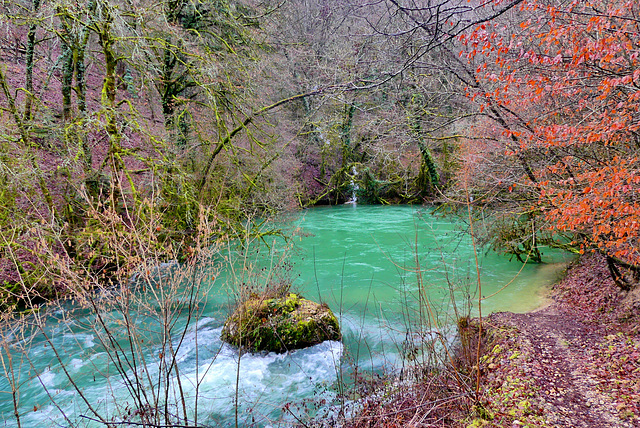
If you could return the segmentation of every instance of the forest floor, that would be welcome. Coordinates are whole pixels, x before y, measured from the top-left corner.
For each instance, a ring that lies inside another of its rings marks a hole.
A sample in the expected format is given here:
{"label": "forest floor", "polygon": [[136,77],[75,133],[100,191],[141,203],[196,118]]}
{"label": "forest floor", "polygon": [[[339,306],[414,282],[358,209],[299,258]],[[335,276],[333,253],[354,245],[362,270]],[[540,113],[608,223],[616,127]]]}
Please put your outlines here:
{"label": "forest floor", "polygon": [[553,287],[549,305],[529,313],[519,314],[507,312],[492,314],[483,321],[487,341],[480,365],[482,411],[476,412],[476,418],[461,425],[476,427],[640,427],[640,286],[629,292],[623,292],[612,281],[603,258],[594,254],[583,257],[568,268],[567,275]]}

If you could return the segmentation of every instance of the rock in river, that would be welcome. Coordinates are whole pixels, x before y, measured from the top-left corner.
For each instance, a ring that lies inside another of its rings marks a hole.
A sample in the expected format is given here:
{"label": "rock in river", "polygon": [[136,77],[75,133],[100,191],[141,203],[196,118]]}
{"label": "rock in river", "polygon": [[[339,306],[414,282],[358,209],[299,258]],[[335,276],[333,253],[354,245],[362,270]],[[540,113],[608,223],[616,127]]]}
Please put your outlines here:
{"label": "rock in river", "polygon": [[221,339],[226,342],[240,348],[255,352],[260,351],[280,352],[307,347],[329,340],[341,340],[341,334],[338,320],[326,304],[321,304],[310,301],[290,292],[287,296],[279,298],[270,298],[252,297],[241,303],[226,321],[223,327]]}

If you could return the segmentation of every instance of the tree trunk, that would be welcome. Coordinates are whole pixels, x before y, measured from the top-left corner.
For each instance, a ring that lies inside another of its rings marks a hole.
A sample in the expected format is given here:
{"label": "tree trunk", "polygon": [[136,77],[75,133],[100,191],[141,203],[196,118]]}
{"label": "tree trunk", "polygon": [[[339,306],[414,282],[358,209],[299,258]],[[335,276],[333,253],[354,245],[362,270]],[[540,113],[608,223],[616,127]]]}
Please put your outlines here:
{"label": "tree trunk", "polygon": [[[25,83],[26,95],[23,119],[25,122],[29,122],[32,116],[31,114],[33,99],[34,98],[33,79],[34,54],[35,50],[37,25],[35,23],[30,26],[27,36],[26,56],[25,58],[26,70]],[[33,14],[35,16],[40,6],[40,0],[33,0]]]}
{"label": "tree trunk", "polygon": [[62,93],[62,111],[65,124],[69,122],[72,116],[71,111],[71,97],[74,67],[73,60],[73,50],[68,40],[62,40],[62,85],[61,89]]}
{"label": "tree trunk", "polygon": [[617,286],[625,291],[629,291],[632,285],[631,283],[620,270],[619,267],[620,266],[630,269],[636,272],[640,269],[639,268],[622,262],[606,254],[606,260],[608,268],[612,278]]}

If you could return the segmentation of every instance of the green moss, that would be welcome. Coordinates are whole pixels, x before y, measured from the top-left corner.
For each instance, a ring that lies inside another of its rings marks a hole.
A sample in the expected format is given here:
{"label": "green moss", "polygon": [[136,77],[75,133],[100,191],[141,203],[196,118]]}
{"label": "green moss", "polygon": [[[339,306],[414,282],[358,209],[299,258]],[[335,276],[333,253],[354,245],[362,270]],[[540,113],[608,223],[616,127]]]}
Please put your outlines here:
{"label": "green moss", "polygon": [[257,299],[250,299],[238,308],[226,321],[222,334],[222,339],[232,345],[253,351],[270,351],[281,352],[313,345],[326,340],[340,340],[341,336],[337,319],[326,305],[321,305],[302,298],[296,294],[290,293],[286,297],[263,300]]}

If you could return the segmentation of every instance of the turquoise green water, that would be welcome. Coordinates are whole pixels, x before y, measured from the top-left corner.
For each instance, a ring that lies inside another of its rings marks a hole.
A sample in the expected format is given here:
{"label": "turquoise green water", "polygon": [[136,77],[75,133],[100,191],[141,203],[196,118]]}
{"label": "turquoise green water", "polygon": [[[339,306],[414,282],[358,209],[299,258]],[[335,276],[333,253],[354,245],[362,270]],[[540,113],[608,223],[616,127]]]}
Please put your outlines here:
{"label": "turquoise green water", "polygon": [[[347,206],[314,208],[305,212],[295,221],[302,235],[294,243],[300,251],[295,266],[300,275],[296,285],[303,294],[328,303],[333,310],[341,314],[343,326],[348,326],[344,341],[347,353],[358,352],[360,366],[375,368],[385,364],[400,365],[399,357],[408,337],[414,337],[417,330],[439,327],[444,331],[455,322],[455,315],[478,315],[478,296],[481,289],[483,314],[498,311],[526,312],[543,304],[545,293],[563,269],[568,256],[551,250],[546,250],[548,263],[523,265],[495,252],[478,249],[480,282],[477,275],[474,252],[465,222],[431,215],[431,210],[404,206]],[[420,291],[424,292],[433,313],[427,313],[425,303],[420,304]]]}
{"label": "turquoise green water", "polygon": [[[309,298],[326,302],[340,318],[344,336],[343,343],[329,342],[287,354],[239,355],[236,350],[220,342],[220,332],[235,283],[247,272],[236,259],[232,275],[230,260],[219,271],[208,295],[192,316],[187,310],[177,311],[171,337],[181,378],[180,386],[192,421],[197,411],[198,423],[205,426],[234,426],[236,417],[235,404],[237,396],[239,426],[287,426],[295,415],[302,418],[311,409],[300,404],[325,399],[324,411],[330,411],[340,379],[347,379],[355,367],[377,371],[400,369],[408,345],[415,346],[432,338],[437,330],[450,341],[455,306],[461,315],[477,312],[478,290],[473,250],[463,222],[430,216],[428,211],[405,206],[346,206],[309,209],[289,220],[295,236],[286,245],[276,240],[272,254],[280,256],[285,245],[289,259],[284,273],[293,279],[293,289]],[[136,408],[124,382],[132,370],[119,373],[109,355],[94,312],[68,305],[45,314],[46,325],[21,333],[5,327],[2,359],[14,366],[0,377],[0,426],[16,426],[12,404],[10,375],[17,379],[21,426],[102,426],[83,416],[92,415],[73,386],[74,382],[101,414],[120,422],[123,414]],[[480,254],[482,296],[496,295],[483,301],[482,311],[529,311],[543,302],[543,293],[562,268],[562,263],[523,266],[495,253]],[[143,367],[149,385],[177,397],[178,387],[175,376],[166,382],[159,377],[161,324],[152,314],[160,305],[148,290],[139,296],[143,306],[130,312],[139,325],[137,348],[125,355],[136,354],[137,370]],[[121,327],[122,313],[111,305],[100,314],[126,351],[129,341]],[[272,265],[263,245],[255,261],[260,268]],[[249,262],[258,250],[251,246]],[[550,261],[559,262],[563,258],[556,254]],[[178,303],[186,294],[171,297]],[[213,276],[209,270],[203,271],[207,279]],[[285,404],[291,404],[290,411],[282,410]],[[427,306],[435,316],[428,316]]]}
{"label": "turquoise green water", "polygon": [[[301,251],[301,256],[296,261],[296,267],[301,276],[299,283],[303,292],[328,301],[333,308],[344,307],[346,312],[361,310],[368,300],[383,304],[393,313],[405,303],[406,294],[417,294],[420,282],[436,305],[449,305],[450,287],[455,288],[457,305],[461,308],[465,306],[465,294],[470,295],[477,309],[477,278],[473,248],[464,223],[430,215],[430,211],[406,206],[345,206],[317,208],[303,212],[296,222],[303,236],[297,238],[296,245]],[[487,312],[504,310],[522,312],[533,309],[541,304],[545,286],[549,285],[556,277],[561,265],[554,264],[567,259],[560,254],[549,250],[546,264],[525,266],[493,252],[486,252],[478,248],[481,276],[482,296],[489,296],[501,290],[498,294],[483,301],[483,309]],[[419,269],[420,281],[415,273]]]}

